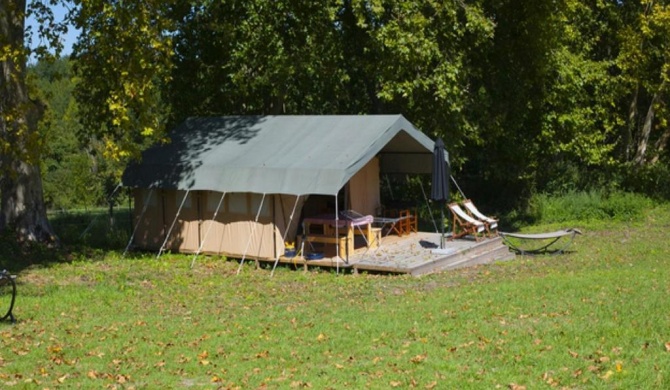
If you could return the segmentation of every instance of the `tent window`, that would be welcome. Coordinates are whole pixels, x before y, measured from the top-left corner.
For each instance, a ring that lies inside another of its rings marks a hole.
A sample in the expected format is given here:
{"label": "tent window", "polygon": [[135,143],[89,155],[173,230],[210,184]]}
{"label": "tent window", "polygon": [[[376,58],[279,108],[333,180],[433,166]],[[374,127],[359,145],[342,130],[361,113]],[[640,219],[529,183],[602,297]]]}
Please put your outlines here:
{"label": "tent window", "polygon": [[[263,195],[259,194],[251,194],[251,200],[250,204],[251,208],[249,211],[251,213],[257,213],[260,206],[261,208],[261,202],[263,199]],[[260,213],[260,217],[271,217],[270,203],[267,197],[263,203]]]}

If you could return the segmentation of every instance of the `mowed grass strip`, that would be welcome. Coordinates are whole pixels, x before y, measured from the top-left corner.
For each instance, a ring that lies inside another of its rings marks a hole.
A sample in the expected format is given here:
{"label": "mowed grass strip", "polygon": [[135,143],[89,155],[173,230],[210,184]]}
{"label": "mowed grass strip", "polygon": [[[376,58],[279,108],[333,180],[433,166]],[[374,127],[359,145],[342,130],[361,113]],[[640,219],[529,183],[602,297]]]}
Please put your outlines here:
{"label": "mowed grass strip", "polygon": [[665,388],[670,387],[670,272],[667,240],[670,215],[668,207],[656,210],[640,222],[580,226],[586,233],[577,238],[570,254],[558,256],[519,257],[514,261],[453,271],[419,278],[385,275],[339,275],[329,272],[307,272],[279,268],[272,278],[268,269],[256,270],[249,262],[237,276],[237,262],[201,256],[190,270],[191,257],[178,255],[121,257],[115,251],[76,256],[72,262],[24,269],[18,276],[19,294],[15,310],[18,323],[0,325],[0,388],[332,388],[513,388]]}

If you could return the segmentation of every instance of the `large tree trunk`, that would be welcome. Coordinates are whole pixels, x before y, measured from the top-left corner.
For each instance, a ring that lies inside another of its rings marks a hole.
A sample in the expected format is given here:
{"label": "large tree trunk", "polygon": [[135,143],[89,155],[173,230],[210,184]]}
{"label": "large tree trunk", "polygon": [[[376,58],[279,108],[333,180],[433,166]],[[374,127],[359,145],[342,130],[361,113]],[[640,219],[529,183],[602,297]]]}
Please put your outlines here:
{"label": "large tree trunk", "polygon": [[25,81],[27,56],[24,47],[24,29],[26,0],[0,0],[0,98],[0,231],[7,229],[14,229],[22,240],[54,242],[55,238],[46,216],[39,165],[40,157],[40,138],[37,132],[37,124],[43,112],[43,106],[29,98]]}

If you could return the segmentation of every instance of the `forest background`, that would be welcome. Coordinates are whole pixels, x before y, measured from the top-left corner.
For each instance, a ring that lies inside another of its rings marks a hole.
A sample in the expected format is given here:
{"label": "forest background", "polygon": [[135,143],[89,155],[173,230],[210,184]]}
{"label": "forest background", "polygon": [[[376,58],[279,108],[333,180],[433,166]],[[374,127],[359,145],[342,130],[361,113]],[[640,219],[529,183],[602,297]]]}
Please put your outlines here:
{"label": "forest background", "polygon": [[28,31],[26,45],[40,39],[52,43],[36,50],[38,57],[27,67],[31,98],[47,103],[29,152],[39,160],[46,206],[51,210],[106,205],[124,166],[147,146],[165,138],[166,131],[189,116],[275,114],[402,114],[432,138],[442,137],[449,152],[454,176],[485,208],[505,212],[522,209],[534,195],[587,191],[631,191],[662,199],[670,199],[669,109],[670,49],[670,9],[667,1],[583,0],[532,1],[516,0],[439,1],[425,0],[349,0],[308,2],[295,0],[137,1],[78,0],[64,3],[70,10],[65,21],[81,31],[71,55],[62,58],[52,49],[63,26],[51,25],[50,8],[59,1],[29,2],[28,10],[45,30]]}

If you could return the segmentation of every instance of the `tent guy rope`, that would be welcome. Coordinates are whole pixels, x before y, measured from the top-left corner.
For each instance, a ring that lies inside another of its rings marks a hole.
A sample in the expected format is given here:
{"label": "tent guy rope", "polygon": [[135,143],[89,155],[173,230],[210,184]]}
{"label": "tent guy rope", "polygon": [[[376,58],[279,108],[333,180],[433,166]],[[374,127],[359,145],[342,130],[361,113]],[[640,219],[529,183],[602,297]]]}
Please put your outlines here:
{"label": "tent guy rope", "polygon": [[195,261],[197,257],[200,253],[211,230],[211,228],[215,221],[226,194],[226,192],[223,192],[221,197],[218,203],[212,218],[206,232],[202,239],[198,249],[194,255],[191,263],[190,268],[193,268]]}
{"label": "tent guy rope", "polygon": [[178,218],[184,205],[186,200],[189,196],[190,190],[186,190],[186,191],[175,216],[166,236],[156,257],[157,260],[161,255],[164,250],[167,243]]}
{"label": "tent guy rope", "polygon": [[266,195],[264,192],[257,212],[252,230],[244,252],[236,273],[238,276],[241,271],[242,266],[244,262],[251,243],[255,235],[256,230],[261,211],[263,207]]}
{"label": "tent guy rope", "polygon": [[154,191],[154,188],[150,188],[149,192],[144,200],[143,208],[142,211],[134,228],[128,243],[121,257],[125,257],[126,254],[131,246],[138,228],[146,211],[149,204],[149,200],[152,195]]}

